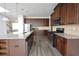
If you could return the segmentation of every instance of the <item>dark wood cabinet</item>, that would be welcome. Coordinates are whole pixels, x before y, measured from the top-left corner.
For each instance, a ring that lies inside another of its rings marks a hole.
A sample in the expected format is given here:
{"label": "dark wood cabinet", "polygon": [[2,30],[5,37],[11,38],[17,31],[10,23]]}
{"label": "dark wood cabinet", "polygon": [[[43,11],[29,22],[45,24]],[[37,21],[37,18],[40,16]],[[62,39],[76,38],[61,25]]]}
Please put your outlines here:
{"label": "dark wood cabinet", "polygon": [[63,38],[62,37],[61,44],[61,54],[63,55],[67,55],[66,50],[67,52],[67,39]]}
{"label": "dark wood cabinet", "polygon": [[[62,20],[64,20],[63,23],[67,25],[68,24],[77,24],[77,9],[76,5],[77,7],[76,3],[66,3],[63,5],[67,8],[62,8],[64,9],[66,9],[64,13],[63,14],[67,14],[63,16],[66,17]],[[62,13],[62,9],[61,10],[61,15]],[[67,13],[65,13],[65,12],[66,12]],[[62,17],[61,16],[61,18],[62,18]]]}
{"label": "dark wood cabinet", "polygon": [[79,24],[79,3],[76,3],[77,7],[76,5],[77,9],[77,13],[76,11],[77,15],[77,24]]}
{"label": "dark wood cabinet", "polygon": [[66,23],[67,17],[67,4],[61,4],[61,9],[60,13],[62,14],[60,14],[61,20],[61,25],[64,25],[68,23]]}
{"label": "dark wood cabinet", "polygon": [[[79,4],[75,3],[61,3],[59,4],[55,7],[54,12],[53,12],[51,17],[52,21],[53,24],[54,20],[55,19],[59,17],[61,18],[61,25],[75,24],[79,24],[79,19],[78,21],[79,17]],[[53,25],[52,24],[52,26],[53,26]]]}
{"label": "dark wood cabinet", "polygon": [[65,38],[61,36],[57,35],[56,34],[55,40],[56,38],[55,43],[56,41],[56,46],[55,46],[58,51],[64,56],[79,56],[79,39],[78,38],[76,39],[71,38],[73,39],[71,39]]}
{"label": "dark wood cabinet", "polygon": [[60,10],[61,4],[58,4],[54,10],[54,11],[51,15],[51,22],[53,26],[53,23],[56,19],[60,18]]}
{"label": "dark wood cabinet", "polygon": [[57,49],[62,55],[66,55],[66,39],[65,39],[61,37],[56,35],[56,47]]}
{"label": "dark wood cabinet", "polygon": [[76,4],[74,3],[67,3],[67,22],[66,20],[67,24],[76,24],[77,23],[76,10]]}
{"label": "dark wood cabinet", "polygon": [[54,10],[54,11],[51,15],[52,20],[55,20],[60,17],[60,10],[61,4],[58,4]]}
{"label": "dark wood cabinet", "polygon": [[59,18],[60,16],[60,10],[61,4],[58,4],[54,10],[55,17],[54,15],[55,18]]}

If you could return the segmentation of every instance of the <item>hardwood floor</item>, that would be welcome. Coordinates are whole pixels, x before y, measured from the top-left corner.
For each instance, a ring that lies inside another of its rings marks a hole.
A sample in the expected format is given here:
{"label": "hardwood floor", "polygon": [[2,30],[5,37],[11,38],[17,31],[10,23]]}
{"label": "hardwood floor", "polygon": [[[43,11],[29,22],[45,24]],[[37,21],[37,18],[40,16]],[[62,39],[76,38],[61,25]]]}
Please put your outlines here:
{"label": "hardwood floor", "polygon": [[32,56],[52,56],[53,54],[50,49],[48,45],[48,43],[46,39],[46,37],[42,36],[36,36],[32,47],[29,55]]}
{"label": "hardwood floor", "polygon": [[46,35],[45,37],[44,34],[42,31],[36,31],[34,38],[34,42],[29,54],[29,56],[62,56],[56,48],[52,47],[52,46],[49,41]]}
{"label": "hardwood floor", "polygon": [[37,32],[34,38],[34,42],[30,52],[29,56],[54,56],[54,55],[53,51],[49,48],[49,42],[47,41],[47,37],[41,34],[41,35],[38,33]]}

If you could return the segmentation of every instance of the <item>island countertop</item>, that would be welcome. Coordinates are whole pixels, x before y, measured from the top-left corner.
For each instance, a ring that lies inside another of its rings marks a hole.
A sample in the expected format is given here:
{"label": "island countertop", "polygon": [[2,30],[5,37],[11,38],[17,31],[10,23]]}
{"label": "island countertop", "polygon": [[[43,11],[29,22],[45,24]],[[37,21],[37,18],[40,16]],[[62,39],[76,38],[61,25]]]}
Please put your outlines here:
{"label": "island countertop", "polygon": [[79,39],[79,36],[77,36],[69,34],[63,33],[54,33],[57,35],[67,39]]}
{"label": "island countertop", "polygon": [[31,32],[28,32],[24,34],[10,34],[4,35],[0,35],[0,39],[27,39],[25,38],[29,37],[29,34],[30,36],[33,32],[34,31],[29,31]]}

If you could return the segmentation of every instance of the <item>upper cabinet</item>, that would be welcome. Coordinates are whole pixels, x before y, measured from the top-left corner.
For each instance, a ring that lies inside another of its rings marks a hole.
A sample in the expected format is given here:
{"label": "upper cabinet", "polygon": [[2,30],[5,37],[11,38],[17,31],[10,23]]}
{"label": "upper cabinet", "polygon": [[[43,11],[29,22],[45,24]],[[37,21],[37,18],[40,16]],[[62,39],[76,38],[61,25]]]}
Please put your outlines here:
{"label": "upper cabinet", "polygon": [[79,3],[75,4],[77,5],[77,23],[79,23]]}
{"label": "upper cabinet", "polygon": [[[52,20],[54,21],[54,19],[59,18],[61,19],[60,23],[61,21],[61,25],[74,24],[78,24],[79,23],[78,18],[79,20],[79,4],[73,3],[61,3],[56,6],[52,15],[51,18],[53,17],[53,19]],[[53,23],[53,22],[52,22],[52,23]]]}
{"label": "upper cabinet", "polygon": [[74,3],[68,3],[67,6],[67,24],[76,24],[77,23],[76,10],[76,4]]}
{"label": "upper cabinet", "polygon": [[66,24],[67,14],[67,4],[61,4],[60,11],[61,15],[60,13],[61,21],[62,26],[63,25]]}
{"label": "upper cabinet", "polygon": [[55,19],[60,17],[60,4],[58,4],[54,10],[54,13],[52,14],[52,18]]}
{"label": "upper cabinet", "polygon": [[61,5],[59,3],[54,10],[54,11],[51,15],[51,22],[53,26],[53,22],[57,19],[60,18],[60,9]]}
{"label": "upper cabinet", "polygon": [[58,4],[54,10],[54,14],[55,16],[54,15],[55,19],[60,17],[60,4]]}

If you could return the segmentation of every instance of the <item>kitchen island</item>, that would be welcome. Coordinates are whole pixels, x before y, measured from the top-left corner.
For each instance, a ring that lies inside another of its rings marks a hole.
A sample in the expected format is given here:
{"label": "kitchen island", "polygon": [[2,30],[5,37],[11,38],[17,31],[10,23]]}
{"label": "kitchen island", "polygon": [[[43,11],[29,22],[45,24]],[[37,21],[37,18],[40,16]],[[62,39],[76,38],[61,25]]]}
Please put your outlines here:
{"label": "kitchen island", "polygon": [[79,36],[76,36],[64,33],[55,33],[55,43],[56,43],[55,47],[62,55],[67,56],[79,56]]}
{"label": "kitchen island", "polygon": [[29,31],[31,32],[28,32],[24,34],[10,34],[4,35],[0,35],[0,55],[3,56],[7,56],[5,55],[10,56],[25,56],[29,55],[30,50],[33,42],[33,31]]}

